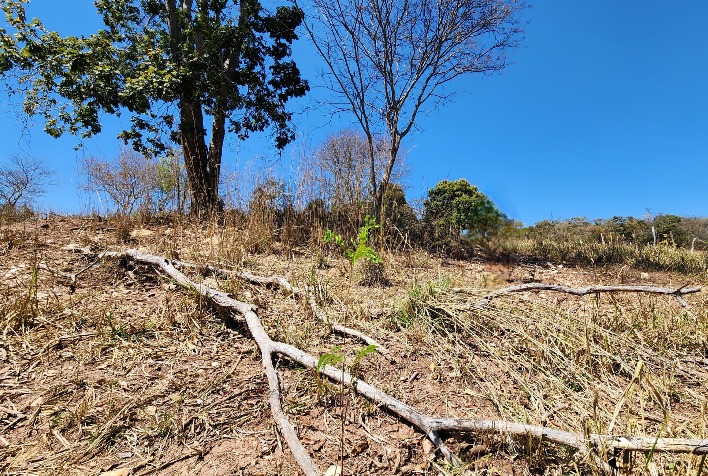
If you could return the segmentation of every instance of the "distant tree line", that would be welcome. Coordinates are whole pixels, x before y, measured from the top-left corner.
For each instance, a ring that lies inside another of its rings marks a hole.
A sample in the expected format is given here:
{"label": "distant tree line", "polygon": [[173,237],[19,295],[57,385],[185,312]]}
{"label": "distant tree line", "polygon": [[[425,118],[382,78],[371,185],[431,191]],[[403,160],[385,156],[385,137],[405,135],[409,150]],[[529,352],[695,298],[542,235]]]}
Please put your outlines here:
{"label": "distant tree line", "polygon": [[671,214],[660,214],[655,216],[642,218],[615,216],[609,219],[597,219],[591,221],[583,217],[557,221],[545,220],[525,229],[527,238],[538,240],[544,239],[558,241],[565,241],[632,244],[641,245],[658,245],[702,251],[708,250],[708,218],[694,217],[683,217]]}

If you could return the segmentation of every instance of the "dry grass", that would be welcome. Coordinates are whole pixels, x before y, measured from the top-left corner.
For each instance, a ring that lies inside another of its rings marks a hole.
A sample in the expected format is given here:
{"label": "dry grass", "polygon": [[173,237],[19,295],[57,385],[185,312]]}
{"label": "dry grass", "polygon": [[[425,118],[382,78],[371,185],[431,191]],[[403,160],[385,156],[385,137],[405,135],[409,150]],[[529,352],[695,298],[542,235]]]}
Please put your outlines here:
{"label": "dry grass", "polygon": [[[671,300],[652,296],[601,296],[585,299],[552,296],[509,296],[484,310],[473,306],[485,293],[452,288],[443,282],[414,286],[398,317],[406,329],[420,333],[427,344],[441,349],[440,364],[468,385],[471,393],[489,399],[503,419],[560,428],[577,432],[609,433],[663,437],[705,437],[708,426],[708,395],[705,391],[708,374],[704,357],[708,351],[708,308],[705,295],[695,304],[693,312],[685,311]],[[696,457],[656,456],[652,460],[663,471],[674,468],[681,474],[695,474],[698,461]]]}
{"label": "dry grass", "polygon": [[634,244],[612,241],[604,243],[573,240],[562,241],[533,239],[501,238],[495,244],[498,252],[557,262],[564,262],[588,266],[600,266],[616,264],[623,264],[637,269],[671,271],[686,273],[699,273],[708,271],[708,255],[704,252],[692,252],[686,249],[660,244],[656,246],[639,244]]}
{"label": "dry grass", "polygon": [[[102,249],[130,246],[189,261],[247,268],[262,275],[281,274],[294,284],[315,286],[319,302],[332,319],[376,337],[394,354],[395,364],[371,354],[356,364],[360,377],[427,413],[468,418],[500,418],[584,432],[606,432],[663,436],[707,437],[708,307],[706,292],[690,297],[691,312],[684,311],[673,299],[638,295],[577,298],[553,294],[532,293],[495,299],[484,312],[470,306],[502,280],[494,263],[447,262],[418,251],[384,256],[389,287],[365,287],[350,282],[347,262],[320,250],[268,242],[266,247],[255,246],[261,221],[251,229],[244,215],[225,225],[200,225],[184,220],[141,227],[108,221],[61,217],[0,226],[0,250],[12,243],[0,258],[0,474],[97,474],[115,468],[130,468],[133,474],[298,474],[294,463],[274,432],[267,403],[267,389],[255,345],[237,323],[230,328],[186,292],[146,268],[106,261],[82,275],[73,294],[64,279],[36,268],[42,261],[65,273],[83,269]],[[285,361],[278,361],[286,407],[305,444],[322,467],[336,463],[343,453],[346,474],[586,474],[593,471],[589,462],[575,461],[568,450],[533,441],[472,435],[447,439],[451,448],[461,453],[467,466],[453,469],[433,457],[420,435],[369,402]],[[318,355],[339,352],[350,370],[363,344],[336,336],[311,315],[306,305],[274,290],[255,287],[227,277],[206,276],[207,282],[259,307],[259,315],[272,336]],[[625,474],[696,474],[697,457],[656,455],[619,458]],[[617,281],[617,270],[561,269],[535,272],[539,279],[559,283],[599,284]],[[705,277],[655,274],[656,284],[705,284]],[[625,281],[639,275],[625,270]]]}

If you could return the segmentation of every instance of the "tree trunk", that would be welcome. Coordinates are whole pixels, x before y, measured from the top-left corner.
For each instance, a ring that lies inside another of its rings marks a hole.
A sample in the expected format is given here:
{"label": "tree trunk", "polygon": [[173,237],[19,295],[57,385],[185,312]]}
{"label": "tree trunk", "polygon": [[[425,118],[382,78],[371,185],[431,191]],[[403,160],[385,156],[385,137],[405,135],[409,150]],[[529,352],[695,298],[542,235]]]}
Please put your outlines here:
{"label": "tree trunk", "polygon": [[[186,171],[192,198],[191,213],[201,219],[206,219],[212,217],[218,206],[218,189],[221,154],[221,145],[213,152],[207,149],[202,106],[196,98],[183,94],[180,99],[179,105],[180,111],[180,133]],[[170,46],[172,59],[179,65],[185,60],[182,49],[185,39],[184,27],[180,19],[180,9],[187,17],[182,19],[188,24],[191,20],[192,0],[186,0],[179,8],[175,0],[165,0],[165,7],[168,14],[168,26],[170,34]],[[196,44],[191,48],[204,48],[201,39],[197,37]],[[223,130],[219,141],[223,142]]]}
{"label": "tree trunk", "polygon": [[214,202],[212,204],[213,208],[212,212],[222,213],[222,203],[219,197],[219,187],[220,171],[223,152],[223,145],[225,137],[225,131],[226,113],[224,107],[222,106],[223,100],[218,98],[216,105],[212,123],[211,140],[208,151],[208,168],[209,180],[211,184]]}
{"label": "tree trunk", "polygon": [[391,141],[388,161],[375,196],[375,209],[380,225],[379,232],[381,249],[385,244],[385,240],[387,225],[387,210],[385,198],[387,190],[389,186],[393,167],[397,158],[398,152],[400,150],[401,138],[397,133],[390,133]]}
{"label": "tree trunk", "polygon": [[[210,159],[206,144],[203,116],[201,105],[195,102],[184,100],[180,105],[180,123],[181,139],[186,169],[192,196],[192,214],[201,219],[211,218],[217,209],[218,201],[218,167],[214,171],[210,165]],[[220,166],[220,152],[218,159]]]}

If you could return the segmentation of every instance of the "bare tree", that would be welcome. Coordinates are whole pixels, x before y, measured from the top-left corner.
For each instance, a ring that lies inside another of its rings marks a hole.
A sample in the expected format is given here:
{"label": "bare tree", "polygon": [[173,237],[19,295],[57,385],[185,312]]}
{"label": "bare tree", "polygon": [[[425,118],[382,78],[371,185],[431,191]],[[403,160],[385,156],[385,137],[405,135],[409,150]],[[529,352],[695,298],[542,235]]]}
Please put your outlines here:
{"label": "bare tree", "polygon": [[[364,216],[371,211],[372,202],[369,187],[370,182],[369,147],[367,139],[361,131],[350,129],[344,129],[330,135],[309,154],[302,173],[302,188],[308,190],[307,197],[309,204],[314,200],[321,200],[322,206],[330,213],[330,217],[336,221],[340,231],[345,232],[358,229],[363,223]],[[385,166],[388,160],[390,147],[388,141],[379,137],[374,141],[374,169],[377,174],[376,181],[380,181]],[[400,182],[406,175],[402,160],[397,160],[390,177],[391,182]]]}
{"label": "bare tree", "polygon": [[[313,169],[317,172],[311,179],[316,185],[322,197],[330,207],[357,206],[366,201],[369,196],[368,186],[370,182],[369,149],[367,138],[359,132],[350,129],[346,129],[333,134],[328,137],[316,148],[312,158]],[[380,180],[385,166],[388,160],[390,146],[386,140],[378,139],[374,143],[374,169],[377,174],[376,181]],[[393,169],[390,179],[394,181],[399,180],[403,177],[404,173],[402,162],[398,161]]]}
{"label": "bare tree", "polygon": [[[303,8],[311,13],[305,23],[306,29],[329,70],[325,76],[329,88],[338,94],[340,100],[336,105],[339,109],[352,111],[366,136],[369,153],[369,185],[380,211],[384,190],[389,182],[403,140],[412,130],[422,106],[430,100],[436,106],[451,95],[443,86],[460,75],[476,73],[490,73],[503,69],[507,63],[506,52],[517,45],[522,33],[517,15],[526,5],[516,0],[311,0],[311,8]],[[376,135],[380,132],[386,133],[390,145],[388,157],[380,178],[376,171]]]}
{"label": "bare tree", "polygon": [[153,196],[158,187],[157,165],[141,154],[129,148],[122,148],[117,161],[104,161],[90,156],[84,163],[89,183],[85,186],[86,191],[105,194],[115,206],[118,213],[122,215],[127,215],[132,213],[137,205],[150,208]]}
{"label": "bare tree", "polygon": [[45,192],[45,187],[52,172],[46,169],[41,161],[27,155],[16,155],[9,158],[8,163],[4,165],[0,165],[0,207],[5,208],[7,207],[12,209],[21,204],[28,204]]}

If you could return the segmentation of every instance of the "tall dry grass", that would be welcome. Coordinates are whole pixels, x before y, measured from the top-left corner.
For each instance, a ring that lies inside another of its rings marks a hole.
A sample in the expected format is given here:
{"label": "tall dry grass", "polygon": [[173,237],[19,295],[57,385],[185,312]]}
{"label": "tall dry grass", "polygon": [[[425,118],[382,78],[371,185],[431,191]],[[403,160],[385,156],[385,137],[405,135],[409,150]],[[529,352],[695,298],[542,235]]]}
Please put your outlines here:
{"label": "tall dry grass", "polygon": [[[579,434],[596,433],[661,437],[707,438],[708,434],[708,369],[705,358],[708,353],[708,301],[703,294],[690,312],[679,307],[673,299],[645,295],[574,298],[549,295],[508,295],[482,310],[474,305],[486,292],[455,289],[445,280],[415,284],[395,317],[396,324],[438,351],[437,364],[461,379],[470,395],[488,399],[502,419],[573,431]],[[622,462],[624,474],[664,474],[695,475],[701,458],[690,455],[637,454]],[[546,453],[547,460],[537,462],[542,468],[558,467],[554,458],[569,458],[562,453]],[[460,415],[471,419],[476,415]]]}
{"label": "tall dry grass", "polygon": [[691,252],[690,250],[660,244],[655,246],[651,245],[625,243],[621,242],[605,242],[561,241],[538,239],[508,238],[501,237],[494,244],[494,248],[497,253],[546,261],[561,262],[593,266],[598,265],[623,264],[640,269],[652,270],[675,271],[685,273],[702,273],[708,271],[708,254],[700,251]]}

